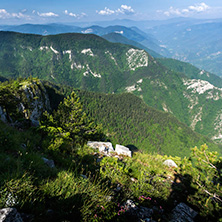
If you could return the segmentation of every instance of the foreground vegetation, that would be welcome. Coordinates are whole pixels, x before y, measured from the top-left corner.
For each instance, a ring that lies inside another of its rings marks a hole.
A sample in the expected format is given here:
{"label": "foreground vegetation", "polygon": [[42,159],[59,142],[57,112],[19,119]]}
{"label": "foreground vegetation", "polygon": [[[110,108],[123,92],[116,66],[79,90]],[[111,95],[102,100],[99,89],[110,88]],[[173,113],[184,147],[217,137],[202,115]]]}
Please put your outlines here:
{"label": "foreground vegetation", "polygon": [[[184,202],[197,211],[201,221],[214,221],[222,219],[222,190],[221,186],[222,178],[221,168],[222,164],[222,159],[217,152],[209,152],[206,145],[193,148],[190,157],[169,157],[165,155],[144,153],[141,151],[135,152],[132,158],[126,157],[105,157],[85,145],[87,140],[100,139],[104,137],[100,127],[87,118],[76,95],[72,93],[70,97],[66,98],[52,114],[45,113],[38,128],[29,127],[21,129],[14,128],[1,122],[0,123],[0,208],[12,206],[17,208],[19,212],[23,213],[33,221],[125,221],[130,219],[123,204],[131,198],[136,204],[156,209],[152,219],[157,221],[168,220],[170,216],[169,212],[174,208],[177,203]],[[163,165],[163,161],[169,158],[173,159],[179,167],[171,168]],[[45,164],[43,157],[54,161],[55,167]],[[134,217],[130,216],[131,222]]]}
{"label": "foreground vegetation", "polygon": [[[182,159],[178,157],[170,157],[180,166],[173,169],[163,165],[163,161],[169,157],[155,154],[145,154],[140,152],[134,153],[133,158],[124,157],[121,161],[114,157],[104,157],[100,163],[96,160],[101,155],[85,146],[81,147],[77,145],[67,152],[59,149],[53,150],[41,143],[41,134],[34,129],[30,129],[26,131],[20,132],[12,128],[1,123],[1,148],[0,155],[1,159],[0,164],[1,173],[0,204],[1,208],[9,206],[15,207],[21,212],[28,214],[36,221],[46,221],[50,220],[57,221],[125,221],[127,217],[122,206],[128,198],[143,206],[150,207],[156,206],[157,211],[153,219],[160,221],[169,217],[168,212],[174,208],[176,203],[185,202],[200,213],[201,221],[214,221],[222,217],[221,213],[222,207],[221,197],[222,193],[221,182],[221,159],[216,152],[208,152],[207,147],[203,145],[200,149],[196,148],[192,149],[191,157]],[[44,164],[42,157],[54,160],[56,168],[51,168]],[[71,144],[67,144],[71,148]]]}

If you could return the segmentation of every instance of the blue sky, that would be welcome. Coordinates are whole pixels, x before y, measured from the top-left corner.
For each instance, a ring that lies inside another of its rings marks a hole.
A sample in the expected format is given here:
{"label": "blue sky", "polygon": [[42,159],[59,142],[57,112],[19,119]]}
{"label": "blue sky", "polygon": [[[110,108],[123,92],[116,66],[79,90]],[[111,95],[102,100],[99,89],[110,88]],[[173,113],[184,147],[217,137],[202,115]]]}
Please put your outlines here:
{"label": "blue sky", "polygon": [[45,0],[2,0],[0,6],[0,24],[12,24],[35,23],[67,22],[94,21],[120,19],[145,20],[156,19],[166,19],[174,17],[178,17],[209,18],[222,18],[222,0],[207,0],[203,1],[189,0],[118,0]]}

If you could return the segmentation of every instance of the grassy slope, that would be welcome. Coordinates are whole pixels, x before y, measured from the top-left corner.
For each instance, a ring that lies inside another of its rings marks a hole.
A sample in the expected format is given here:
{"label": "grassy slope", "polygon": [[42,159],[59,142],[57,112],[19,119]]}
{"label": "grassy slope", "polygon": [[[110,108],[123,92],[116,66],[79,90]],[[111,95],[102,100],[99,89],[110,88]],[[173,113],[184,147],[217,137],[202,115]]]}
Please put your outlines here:
{"label": "grassy slope", "polygon": [[[222,191],[210,181],[217,182],[220,177],[219,172],[210,166],[202,167],[201,163],[205,165],[210,161],[219,169],[221,162],[212,153],[200,152],[201,156],[197,155],[198,160],[193,162],[197,167],[192,167],[192,163],[188,157],[183,160],[177,157],[173,158],[179,166],[176,170],[163,165],[163,161],[170,157],[154,154],[145,154],[141,152],[136,153],[132,158],[124,157],[121,161],[113,157],[104,157],[101,162],[96,160],[102,156],[85,146],[81,147],[73,147],[72,152],[53,151],[48,149],[50,139],[46,134],[35,128],[28,128],[19,130],[0,122],[0,208],[7,207],[16,207],[18,211],[29,215],[33,221],[93,221],[97,218],[102,221],[134,221],[132,217],[128,218],[121,207],[128,198],[140,205],[151,208],[155,206],[155,212],[151,218],[157,221],[162,219],[169,219],[168,213],[175,207],[174,203],[184,202],[189,204],[204,217],[199,220],[216,221],[221,215],[221,203],[215,205],[214,200],[205,193],[202,188],[198,189],[195,180],[207,187],[210,193]],[[135,141],[135,135],[139,138],[144,138],[143,133],[149,133],[147,143],[151,149],[155,144],[159,149],[154,152],[164,153],[165,148],[178,155],[184,154],[189,150],[183,145],[198,141],[195,145],[208,140],[193,132],[170,115],[150,108],[141,100],[131,94],[108,95],[86,92],[77,90],[86,109],[91,117],[97,117],[99,122],[104,123],[105,127],[110,134],[108,138],[114,141]],[[48,84],[46,88],[50,93],[49,98],[53,98],[53,105],[62,99],[62,95]],[[42,157],[54,160],[56,168],[50,168],[43,161]],[[14,81],[14,87],[6,87],[16,93],[18,82]],[[214,149],[214,145],[209,140],[210,150]],[[200,161],[200,167],[198,165],[200,156],[205,162]],[[1,103],[5,95],[1,93]],[[160,147],[160,142],[164,143],[164,148]],[[120,191],[116,191],[116,187],[121,187]],[[69,93],[70,88],[64,90]],[[141,136],[136,133],[141,131]]]}

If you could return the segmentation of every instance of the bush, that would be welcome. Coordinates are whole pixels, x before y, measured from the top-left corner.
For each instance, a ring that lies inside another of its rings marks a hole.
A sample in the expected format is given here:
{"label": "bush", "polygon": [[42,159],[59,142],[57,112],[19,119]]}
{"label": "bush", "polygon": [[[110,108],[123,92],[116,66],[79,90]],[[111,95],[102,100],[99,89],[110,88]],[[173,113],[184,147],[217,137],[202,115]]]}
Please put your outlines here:
{"label": "bush", "polygon": [[202,145],[200,149],[196,147],[192,149],[192,153],[191,158],[188,159],[186,158],[182,161],[180,174],[185,178],[184,184],[186,181],[186,175],[189,175],[190,187],[196,188],[196,192],[194,193],[189,192],[188,199],[189,202],[200,209],[200,214],[205,217],[209,220],[215,219],[219,220],[219,218],[222,219],[222,188],[221,184],[222,180],[222,158],[218,156],[218,152],[209,152],[207,145]]}

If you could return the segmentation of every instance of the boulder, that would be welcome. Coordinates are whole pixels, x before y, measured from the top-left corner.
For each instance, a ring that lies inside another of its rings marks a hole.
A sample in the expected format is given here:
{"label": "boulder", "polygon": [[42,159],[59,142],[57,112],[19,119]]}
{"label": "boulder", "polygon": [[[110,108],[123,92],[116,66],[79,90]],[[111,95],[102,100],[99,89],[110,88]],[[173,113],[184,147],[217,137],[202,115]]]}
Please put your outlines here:
{"label": "boulder", "polygon": [[149,220],[149,218],[151,218],[153,214],[153,210],[149,208],[141,206],[137,206],[132,200],[127,200],[123,207],[123,209],[125,209],[127,214],[133,217],[135,222],[135,220],[136,218],[136,221],[140,221]]}
{"label": "boulder", "polygon": [[55,165],[53,160],[50,160],[46,158],[42,157],[43,160],[46,165],[51,168],[55,168]]}
{"label": "boulder", "polygon": [[0,221],[3,222],[23,222],[23,221],[20,214],[19,214],[15,208],[4,208],[0,210]]}
{"label": "boulder", "polygon": [[181,203],[177,205],[173,210],[171,214],[171,217],[170,222],[194,222],[194,218],[196,217],[198,213],[184,203]]}
{"label": "boulder", "polygon": [[118,155],[125,155],[131,157],[132,157],[132,153],[129,149],[129,148],[126,147],[118,144],[116,144],[115,151]]}
{"label": "boulder", "polygon": [[170,159],[168,159],[164,161],[163,164],[169,167],[176,167],[177,168],[178,167],[176,163],[172,160]]}
{"label": "boulder", "polygon": [[107,142],[101,142],[93,141],[89,141],[88,140],[87,145],[92,148],[100,150],[98,151],[100,152],[107,153],[107,154],[111,152],[115,152],[114,151],[112,144],[113,143]]}

